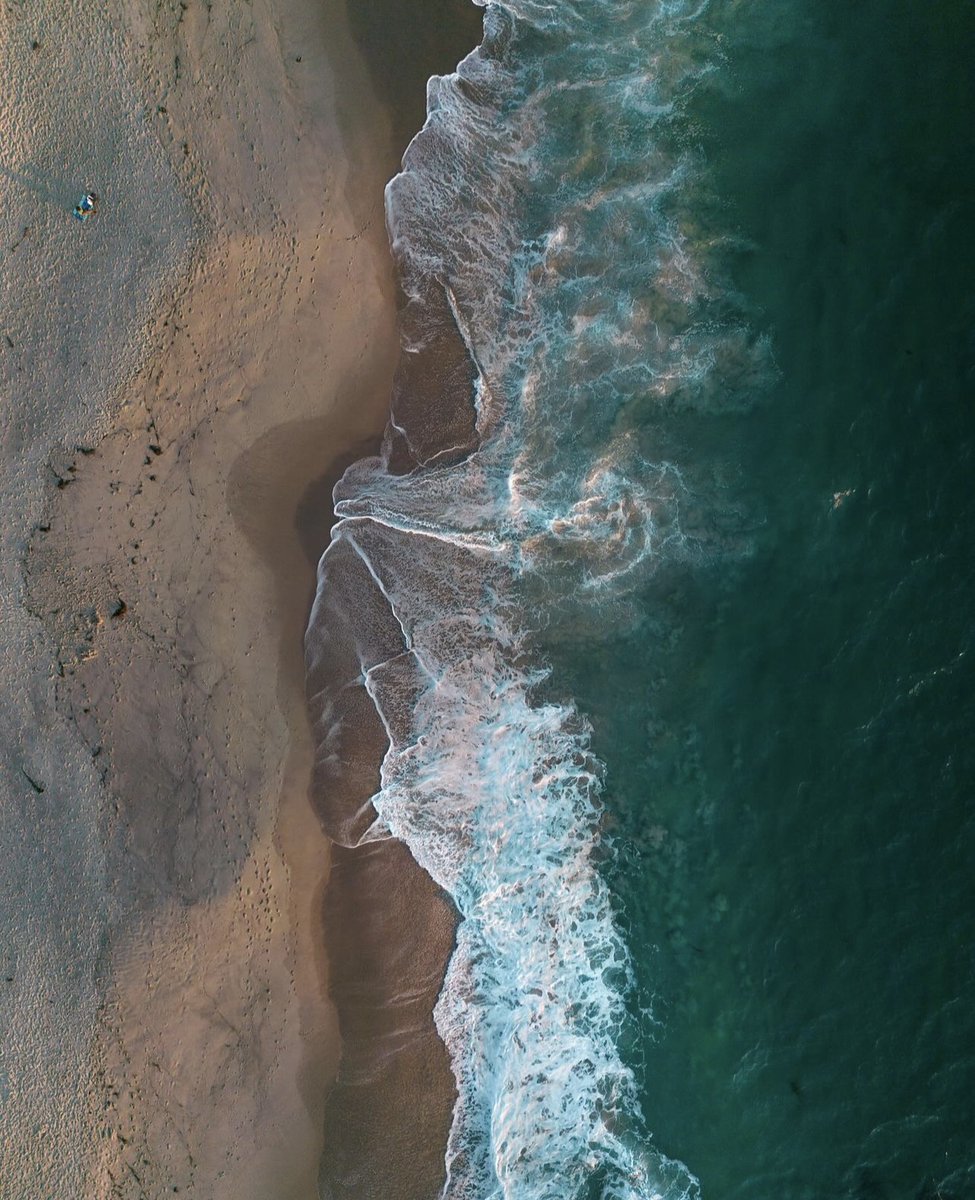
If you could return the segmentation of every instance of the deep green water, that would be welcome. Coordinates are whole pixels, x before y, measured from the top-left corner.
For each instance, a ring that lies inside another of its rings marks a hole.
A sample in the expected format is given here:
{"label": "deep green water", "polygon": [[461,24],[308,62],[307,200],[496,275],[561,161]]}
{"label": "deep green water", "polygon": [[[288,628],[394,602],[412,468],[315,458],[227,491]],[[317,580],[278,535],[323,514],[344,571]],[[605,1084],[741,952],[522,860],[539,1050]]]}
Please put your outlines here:
{"label": "deep green water", "polygon": [[689,125],[707,158],[721,223],[742,238],[729,270],[758,327],[769,333],[779,377],[761,403],[699,434],[688,424],[683,449],[713,458],[732,486],[747,534],[745,552],[661,571],[641,595],[642,622],[621,630],[611,620],[589,640],[551,645],[557,690],[573,695],[595,725],[595,749],[608,766],[607,817],[621,852],[611,878],[639,975],[640,1001],[654,1011],[629,1056],[639,1062],[646,1118],[660,1148],[689,1165],[708,1200],[966,1198],[975,1196],[975,294],[973,286],[975,9],[965,2],[763,0],[713,5],[708,16],[723,62],[690,102]]}

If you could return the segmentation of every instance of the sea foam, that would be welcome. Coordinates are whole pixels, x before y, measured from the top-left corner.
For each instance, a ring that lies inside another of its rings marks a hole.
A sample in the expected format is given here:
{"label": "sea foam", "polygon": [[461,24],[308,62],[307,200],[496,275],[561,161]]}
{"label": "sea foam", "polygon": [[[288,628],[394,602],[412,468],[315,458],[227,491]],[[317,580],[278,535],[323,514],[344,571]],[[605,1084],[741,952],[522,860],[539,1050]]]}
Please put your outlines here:
{"label": "sea foam", "polygon": [[[635,1075],[621,1055],[632,969],[599,865],[601,765],[592,757],[588,724],[574,706],[541,699],[547,669],[532,649],[535,634],[563,623],[627,619],[626,599],[664,562],[713,552],[705,478],[646,443],[646,411],[701,414],[739,403],[765,369],[763,351],[715,270],[721,239],[689,217],[703,165],[679,138],[681,104],[696,79],[714,68],[711,46],[700,32],[701,5],[577,2],[554,5],[514,2],[486,8],[484,42],[448,77],[430,80],[427,121],[387,191],[387,221],[404,291],[403,359],[383,455],[350,468],[336,490],[336,525],[319,570],[319,590],[308,634],[308,657],[321,667],[337,638],[352,648],[338,677],[319,696],[319,741],[342,769],[343,689],[366,688],[390,741],[368,826],[355,813],[342,827],[348,840],[394,835],[453,898],[462,922],[435,1016],[459,1086],[443,1193],[451,1200],[631,1200],[696,1196],[695,1177],[654,1148],[640,1116]],[[466,376],[442,347],[450,340],[462,346]]]}

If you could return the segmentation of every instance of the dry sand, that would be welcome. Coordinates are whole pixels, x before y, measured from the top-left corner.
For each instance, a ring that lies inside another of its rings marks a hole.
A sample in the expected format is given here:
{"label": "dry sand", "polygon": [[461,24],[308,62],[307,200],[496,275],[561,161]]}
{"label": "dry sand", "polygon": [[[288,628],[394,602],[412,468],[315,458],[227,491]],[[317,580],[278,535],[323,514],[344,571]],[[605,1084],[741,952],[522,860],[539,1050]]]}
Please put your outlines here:
{"label": "dry sand", "polygon": [[[383,426],[396,350],[394,300],[380,203],[394,157],[386,112],[376,101],[339,7],[298,0],[115,0],[107,5],[7,0],[0,16],[0,259],[3,263],[0,639],[5,689],[0,712],[0,915],[4,974],[0,982],[0,1192],[6,1198],[188,1195],[203,1200],[306,1200],[316,1195],[326,1093],[339,1057],[336,1017],[327,996],[321,922],[328,845],[307,801],[311,751],[302,698],[301,638],[326,525],[324,472]],[[82,228],[67,213],[84,185],[102,194],[99,214]]]}

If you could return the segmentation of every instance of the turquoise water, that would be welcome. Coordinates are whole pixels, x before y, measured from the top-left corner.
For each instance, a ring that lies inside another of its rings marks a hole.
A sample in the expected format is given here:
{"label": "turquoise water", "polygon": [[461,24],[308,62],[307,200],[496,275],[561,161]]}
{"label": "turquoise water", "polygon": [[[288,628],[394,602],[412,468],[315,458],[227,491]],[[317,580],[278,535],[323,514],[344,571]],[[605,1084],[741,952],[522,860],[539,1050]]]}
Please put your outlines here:
{"label": "turquoise water", "polygon": [[484,45],[428,91],[428,121],[386,194],[390,238],[404,284],[403,353],[383,455],[351,468],[336,491],[336,524],[307,638],[312,669],[335,683],[317,698],[322,757],[352,772],[357,705],[374,703],[389,740],[373,822],[354,837],[399,836],[456,903],[462,924],[436,1015],[459,1084],[444,1196],[454,1200],[647,1200],[653,1197],[960,1197],[973,1194],[972,855],[972,470],[971,129],[971,10],[960,5],[640,2],[511,3],[486,8]]}

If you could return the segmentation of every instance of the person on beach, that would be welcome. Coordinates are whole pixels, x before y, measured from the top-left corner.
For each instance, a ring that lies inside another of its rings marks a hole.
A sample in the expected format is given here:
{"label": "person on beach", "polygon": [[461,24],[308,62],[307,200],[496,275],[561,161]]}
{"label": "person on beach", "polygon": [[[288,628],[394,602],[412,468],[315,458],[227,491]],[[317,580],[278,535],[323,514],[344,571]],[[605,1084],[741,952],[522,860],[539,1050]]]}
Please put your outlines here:
{"label": "person on beach", "polygon": [[79,202],[73,209],[73,215],[80,221],[84,222],[95,212],[98,200],[97,194],[92,191],[86,191]]}

